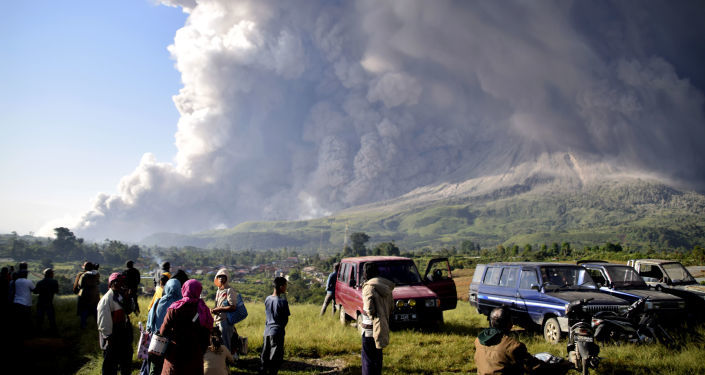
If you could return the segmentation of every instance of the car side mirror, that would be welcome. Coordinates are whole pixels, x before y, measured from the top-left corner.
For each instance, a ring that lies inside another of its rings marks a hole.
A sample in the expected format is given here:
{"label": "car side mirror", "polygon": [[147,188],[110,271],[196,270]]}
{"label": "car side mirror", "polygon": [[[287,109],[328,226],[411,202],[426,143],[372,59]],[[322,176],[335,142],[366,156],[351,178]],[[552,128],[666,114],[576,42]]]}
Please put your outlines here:
{"label": "car side mirror", "polygon": [[530,289],[538,291],[540,291],[540,286],[537,284],[531,284]]}

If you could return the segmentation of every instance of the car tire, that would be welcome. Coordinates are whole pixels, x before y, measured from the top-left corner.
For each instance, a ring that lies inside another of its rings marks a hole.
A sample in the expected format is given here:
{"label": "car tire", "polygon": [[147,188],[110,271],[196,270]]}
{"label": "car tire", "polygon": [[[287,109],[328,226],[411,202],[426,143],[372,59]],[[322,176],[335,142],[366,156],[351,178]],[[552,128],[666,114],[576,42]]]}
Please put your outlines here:
{"label": "car tire", "polygon": [[554,345],[559,343],[562,337],[562,334],[559,323],[557,319],[553,317],[551,317],[544,322],[544,337],[547,342]]}
{"label": "car tire", "polygon": [[340,316],[339,314],[341,324],[344,325],[347,323],[347,319],[345,311],[342,305],[341,304],[339,310],[340,314]]}

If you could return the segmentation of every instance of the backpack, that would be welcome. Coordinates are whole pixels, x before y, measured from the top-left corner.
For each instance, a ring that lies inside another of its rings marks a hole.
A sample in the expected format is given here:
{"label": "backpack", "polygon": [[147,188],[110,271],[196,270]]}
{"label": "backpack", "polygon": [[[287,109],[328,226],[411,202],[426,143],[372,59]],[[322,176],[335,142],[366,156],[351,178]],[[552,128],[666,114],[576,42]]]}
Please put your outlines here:
{"label": "backpack", "polygon": [[[227,319],[229,324],[233,325],[245,319],[248,315],[248,313],[241,295],[242,294],[238,293],[236,301],[236,307],[235,311],[229,311],[225,314],[227,314]],[[223,305],[225,306],[229,306],[227,299],[226,299]]]}

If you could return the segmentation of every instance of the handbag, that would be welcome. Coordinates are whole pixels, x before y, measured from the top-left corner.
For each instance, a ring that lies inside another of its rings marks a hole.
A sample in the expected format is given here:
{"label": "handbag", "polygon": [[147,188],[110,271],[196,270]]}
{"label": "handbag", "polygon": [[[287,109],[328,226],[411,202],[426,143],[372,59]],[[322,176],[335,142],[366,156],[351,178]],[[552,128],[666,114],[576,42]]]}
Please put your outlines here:
{"label": "handbag", "polygon": [[149,346],[152,338],[152,334],[143,328],[142,322],[139,322],[140,338],[139,343],[138,341],[137,356],[138,358],[143,360],[148,358]]}
{"label": "handbag", "polygon": [[[239,292],[236,299],[236,307],[235,311],[229,311],[226,313],[228,322],[231,326],[245,319],[248,315],[248,313],[241,295]],[[223,306],[229,306],[228,300],[224,300]]]}
{"label": "handbag", "polygon": [[247,355],[248,351],[248,338],[243,336],[239,336],[240,344],[239,351],[238,351],[240,355]]}

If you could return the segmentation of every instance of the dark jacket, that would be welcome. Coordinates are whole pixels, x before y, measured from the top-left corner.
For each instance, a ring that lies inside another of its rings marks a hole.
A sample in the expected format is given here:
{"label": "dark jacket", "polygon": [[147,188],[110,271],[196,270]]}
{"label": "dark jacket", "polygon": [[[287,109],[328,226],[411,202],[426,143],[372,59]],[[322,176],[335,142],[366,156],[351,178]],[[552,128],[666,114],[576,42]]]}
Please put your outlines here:
{"label": "dark jacket", "polygon": [[528,353],[525,345],[512,337],[504,334],[503,331],[493,328],[487,328],[480,333],[475,341],[475,361],[478,375],[493,374],[528,374],[541,373],[544,363]]}

